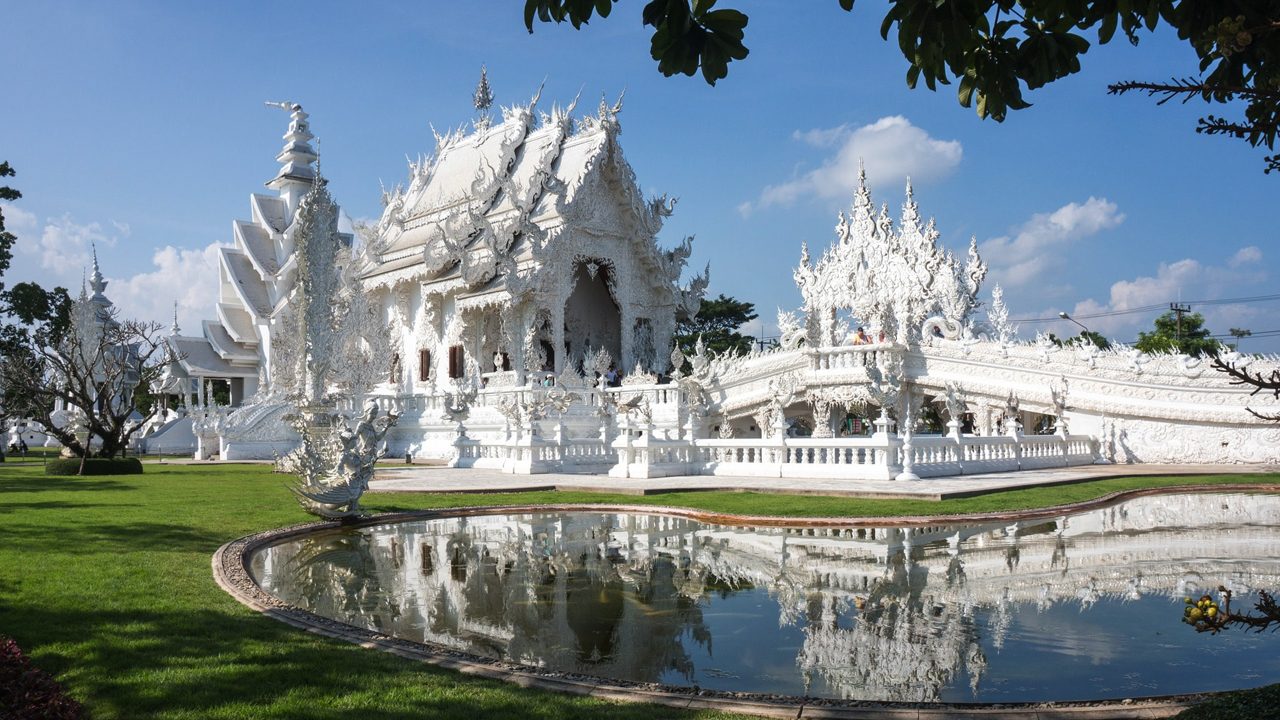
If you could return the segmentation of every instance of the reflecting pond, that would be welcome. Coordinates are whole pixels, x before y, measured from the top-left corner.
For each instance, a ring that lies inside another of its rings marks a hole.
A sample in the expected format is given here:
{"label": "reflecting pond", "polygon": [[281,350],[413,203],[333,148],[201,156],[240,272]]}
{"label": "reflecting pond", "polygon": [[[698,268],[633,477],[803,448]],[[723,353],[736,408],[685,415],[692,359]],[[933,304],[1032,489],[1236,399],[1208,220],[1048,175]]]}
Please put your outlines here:
{"label": "reflecting pond", "polygon": [[262,549],[252,557],[252,574],[267,592],[316,614],[398,637],[558,671],[723,690],[877,700],[988,702],[1101,699],[1250,687],[1280,681],[1280,632],[1200,634],[1180,622],[1183,597],[1224,584],[1236,592],[1236,609],[1251,609],[1257,589],[1280,589],[1280,494],[1181,494],[1140,498],[1093,511],[1039,521],[918,527],[760,528],[713,524],[659,514],[570,512],[450,517],[315,534]]}

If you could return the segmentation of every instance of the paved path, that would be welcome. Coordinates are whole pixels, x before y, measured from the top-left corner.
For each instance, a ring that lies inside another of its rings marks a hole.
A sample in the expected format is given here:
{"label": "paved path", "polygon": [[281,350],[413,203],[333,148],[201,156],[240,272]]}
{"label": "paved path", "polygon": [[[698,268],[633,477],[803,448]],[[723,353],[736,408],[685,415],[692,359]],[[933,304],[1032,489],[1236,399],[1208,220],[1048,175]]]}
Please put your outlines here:
{"label": "paved path", "polygon": [[1014,488],[1062,484],[1111,477],[1151,475],[1246,474],[1280,472],[1280,467],[1252,465],[1095,465],[1066,468],[969,475],[907,482],[874,480],[688,476],[647,479],[621,479],[598,475],[557,474],[515,475],[493,470],[448,468],[438,465],[397,465],[379,463],[370,491],[395,492],[422,491],[463,493],[514,492],[538,490],[583,491],[641,495],[665,492],[698,491],[741,491],[879,498],[909,498],[938,500],[973,495]]}

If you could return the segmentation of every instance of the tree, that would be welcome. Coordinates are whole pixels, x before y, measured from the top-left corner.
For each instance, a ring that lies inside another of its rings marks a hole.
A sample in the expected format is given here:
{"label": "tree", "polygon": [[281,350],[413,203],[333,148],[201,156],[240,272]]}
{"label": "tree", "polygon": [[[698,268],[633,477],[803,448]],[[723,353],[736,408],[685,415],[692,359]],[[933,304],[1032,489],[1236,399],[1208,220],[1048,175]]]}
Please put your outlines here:
{"label": "tree", "polygon": [[1204,318],[1200,313],[1185,314],[1180,321],[1172,310],[1156,318],[1153,332],[1139,332],[1139,337],[1135,345],[1137,349],[1147,353],[1164,352],[1176,352],[1194,356],[1199,355],[1217,355],[1219,343],[1210,337],[1210,331],[1203,326]]}
{"label": "tree", "polygon": [[690,318],[677,321],[675,341],[685,355],[692,355],[697,341],[700,336],[706,348],[711,354],[716,355],[727,352],[738,353],[747,353],[755,341],[754,337],[741,334],[738,329],[758,316],[754,309],[754,304],[720,294],[716,299],[703,300],[697,314]]}
{"label": "tree", "polygon": [[[5,230],[3,211],[3,206],[0,206],[0,277],[8,270],[12,257],[12,246],[16,239],[12,233]],[[19,191],[9,186],[0,186],[0,201],[14,201],[23,197]],[[0,178],[16,176],[16,173],[7,161],[0,163]],[[0,282],[0,293],[4,287]]]}
{"label": "tree", "polygon": [[1239,349],[1240,341],[1244,338],[1252,335],[1251,329],[1233,328],[1228,329],[1229,334],[1235,338],[1237,342],[1233,345],[1233,349]]}
{"label": "tree", "polygon": [[1082,345],[1091,344],[1102,350],[1109,349],[1111,346],[1110,340],[1097,331],[1083,330],[1077,335],[1063,339],[1050,332],[1049,336],[1050,340],[1056,345],[1060,347],[1070,344],[1077,344]]}
{"label": "tree", "polygon": [[[1108,86],[1113,95],[1136,91],[1159,97],[1159,105],[1176,98],[1186,102],[1196,98],[1215,104],[1244,101],[1244,117],[1232,120],[1210,114],[1200,119],[1197,132],[1238,138],[1273,150],[1280,121],[1280,18],[1280,0],[1179,2],[1170,0],[892,0],[879,30],[886,41],[896,26],[896,41],[908,65],[905,82],[913,89],[922,80],[931,91],[958,79],[957,96],[962,107],[975,107],[979,117],[1003,121],[1008,111],[1030,107],[1022,94],[1080,71],[1081,59],[1092,45],[1085,32],[1101,45],[1113,41],[1118,29],[1128,42],[1137,45],[1142,33],[1167,24],[1197,54],[1201,77],[1175,77],[1168,82],[1124,81]],[[651,55],[664,75],[701,73],[712,86],[727,75],[729,62],[746,59],[749,51],[744,42],[748,16],[734,9],[715,9],[716,0],[650,0],[641,11],[642,24],[652,27]],[[571,24],[576,30],[594,16],[608,17],[616,0],[526,0],[523,21],[532,34],[535,21]],[[1266,172],[1280,168],[1280,154],[1266,157]],[[835,0],[844,11],[852,11],[855,0]]]}
{"label": "tree", "polygon": [[[71,303],[62,289],[49,294],[32,285],[26,291],[45,294],[56,313],[33,328],[7,326],[4,351],[0,361],[0,384],[9,412],[34,419],[74,455],[111,458],[123,453],[132,435],[141,428],[147,417],[138,422],[134,391],[139,385],[149,385],[160,376],[166,358],[160,323],[121,320],[116,309],[87,296],[83,290],[79,299]],[[57,400],[61,400],[68,412],[59,416],[54,409]]]}

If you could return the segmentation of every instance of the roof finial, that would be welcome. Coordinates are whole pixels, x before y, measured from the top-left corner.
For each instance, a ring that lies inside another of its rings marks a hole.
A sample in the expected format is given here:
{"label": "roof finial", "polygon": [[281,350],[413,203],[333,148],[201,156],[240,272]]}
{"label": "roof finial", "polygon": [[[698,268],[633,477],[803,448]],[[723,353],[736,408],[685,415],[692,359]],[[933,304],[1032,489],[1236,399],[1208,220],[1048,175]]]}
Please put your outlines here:
{"label": "roof finial", "polygon": [[284,146],[275,159],[282,165],[274,179],[268,182],[267,186],[281,191],[291,183],[308,185],[313,181],[314,172],[310,165],[318,159],[318,153],[310,144],[315,137],[309,130],[309,117],[300,104],[289,101],[267,101],[265,106],[282,109],[290,113],[290,122],[287,133],[283,136]]}
{"label": "roof finial", "polygon": [[489,112],[494,98],[487,77],[487,67],[482,65],[480,78],[473,94],[473,104],[476,110],[475,127],[482,130],[489,127],[491,120]]}
{"label": "roof finial", "polygon": [[102,296],[108,283],[102,276],[96,252],[96,243],[91,241],[92,254],[93,260],[93,271],[89,279],[89,284],[94,292],[94,298]]}
{"label": "roof finial", "polygon": [[173,319],[170,335],[173,336],[178,336],[180,332],[178,317],[178,301],[174,300]]}
{"label": "roof finial", "polygon": [[493,100],[492,92],[487,77],[487,67],[482,64],[481,75],[473,96],[474,105],[477,111],[486,112],[491,108]]}

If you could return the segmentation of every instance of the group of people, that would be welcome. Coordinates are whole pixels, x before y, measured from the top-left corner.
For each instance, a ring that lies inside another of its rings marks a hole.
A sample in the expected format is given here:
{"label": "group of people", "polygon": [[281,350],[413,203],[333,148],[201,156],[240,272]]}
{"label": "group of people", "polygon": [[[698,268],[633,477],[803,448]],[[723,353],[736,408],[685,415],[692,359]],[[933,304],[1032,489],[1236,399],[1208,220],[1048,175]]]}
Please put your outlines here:
{"label": "group of people", "polygon": [[851,340],[851,344],[856,345],[863,345],[877,343],[883,343],[885,340],[885,334],[882,329],[879,333],[878,340],[873,341],[863,327],[859,326],[853,334]]}

